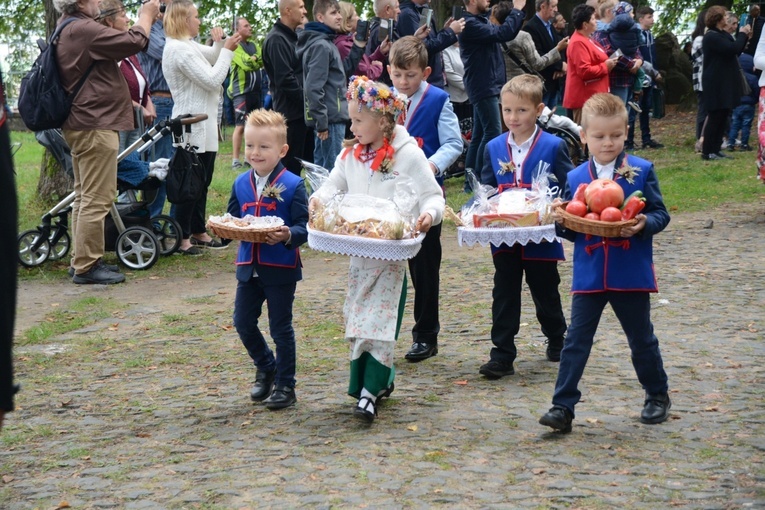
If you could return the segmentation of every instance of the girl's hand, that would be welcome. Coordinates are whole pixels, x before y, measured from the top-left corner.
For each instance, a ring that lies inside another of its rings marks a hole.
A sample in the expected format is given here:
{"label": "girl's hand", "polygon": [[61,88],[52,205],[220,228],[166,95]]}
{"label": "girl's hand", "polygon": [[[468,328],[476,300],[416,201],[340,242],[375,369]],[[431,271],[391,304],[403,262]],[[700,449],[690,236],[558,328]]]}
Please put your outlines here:
{"label": "girl's hand", "polygon": [[428,232],[432,225],[433,219],[430,213],[422,213],[419,217],[416,223],[415,230],[419,232],[424,232],[422,233]]}
{"label": "girl's hand", "polygon": [[214,42],[218,42],[222,40],[226,37],[226,35],[222,28],[218,27],[213,27],[215,28],[212,28],[210,33],[211,37]]}
{"label": "girl's hand", "polygon": [[635,217],[638,221],[635,225],[628,227],[624,227],[621,229],[620,236],[625,238],[629,238],[638,233],[645,228],[647,218],[645,214],[639,214]]}
{"label": "girl's hand", "polygon": [[281,226],[281,230],[273,232],[268,233],[266,242],[270,245],[273,245],[287,241],[290,237],[290,232],[289,227],[285,226]]}

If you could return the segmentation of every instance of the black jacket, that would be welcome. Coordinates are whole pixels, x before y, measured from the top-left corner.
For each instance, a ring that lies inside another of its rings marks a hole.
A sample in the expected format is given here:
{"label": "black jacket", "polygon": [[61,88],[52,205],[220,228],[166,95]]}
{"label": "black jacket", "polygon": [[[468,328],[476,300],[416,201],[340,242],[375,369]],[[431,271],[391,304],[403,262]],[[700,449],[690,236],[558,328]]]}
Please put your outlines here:
{"label": "black jacket", "polygon": [[741,89],[740,85],[741,75],[738,58],[747,42],[747,36],[740,32],[734,40],[730,34],[713,27],[707,31],[702,40],[703,64],[702,82],[703,86],[703,97],[707,111],[722,110],[731,110],[740,104]]}
{"label": "black jacket", "polygon": [[[557,33],[553,28],[552,32],[553,36],[551,37],[541,19],[535,13],[522,29],[531,35],[538,53],[544,55],[555,48],[560,39]],[[555,71],[562,71],[562,61],[557,61],[539,72],[547,83],[552,82]]]}
{"label": "black jacket", "polygon": [[274,110],[284,115],[287,121],[290,121],[303,118],[303,103],[302,66],[296,51],[298,37],[296,33],[278,19],[267,35],[263,44],[262,51],[263,63],[269,78]]}
{"label": "black jacket", "polygon": [[[432,69],[427,81],[431,84],[443,89],[446,85],[443,61],[441,52],[445,49],[457,42],[457,36],[451,28],[438,31],[433,17],[430,24],[430,32],[427,38],[423,41],[428,51],[428,66]],[[399,37],[414,35],[420,24],[421,12],[424,6],[418,6],[410,0],[405,0],[399,3],[401,11],[398,18],[398,26],[397,30]]]}

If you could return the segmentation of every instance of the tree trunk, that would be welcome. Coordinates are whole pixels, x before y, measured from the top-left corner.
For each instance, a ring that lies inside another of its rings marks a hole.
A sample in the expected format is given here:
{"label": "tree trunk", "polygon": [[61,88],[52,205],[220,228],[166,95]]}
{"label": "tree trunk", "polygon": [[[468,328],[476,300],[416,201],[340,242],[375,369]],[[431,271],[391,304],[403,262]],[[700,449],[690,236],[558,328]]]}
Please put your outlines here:
{"label": "tree trunk", "polygon": [[[64,169],[52,155],[46,150],[43,155],[41,162],[40,173],[37,189],[37,193],[40,199],[48,203],[53,203],[58,201],[70,193],[73,188],[73,179],[66,173]],[[54,31],[60,15],[54,9],[52,0],[44,0],[46,34],[46,38],[50,36]]]}

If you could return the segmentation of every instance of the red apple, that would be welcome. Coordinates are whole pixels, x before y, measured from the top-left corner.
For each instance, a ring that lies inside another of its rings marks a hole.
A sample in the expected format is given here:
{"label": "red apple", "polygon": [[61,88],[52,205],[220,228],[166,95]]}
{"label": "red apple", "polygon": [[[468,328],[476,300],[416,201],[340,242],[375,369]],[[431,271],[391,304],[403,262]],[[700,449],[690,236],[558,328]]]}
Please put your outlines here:
{"label": "red apple", "polygon": [[587,206],[583,201],[573,200],[567,204],[565,211],[575,216],[580,217],[584,217],[587,212]]}
{"label": "red apple", "polygon": [[622,204],[624,200],[624,193],[621,187],[614,181],[610,179],[596,179],[589,184],[585,191],[585,201],[590,211],[600,214],[606,207],[614,207],[619,208]]}
{"label": "red apple", "polygon": [[600,220],[608,222],[616,222],[622,220],[622,216],[621,212],[618,208],[614,207],[606,207],[600,214]]}

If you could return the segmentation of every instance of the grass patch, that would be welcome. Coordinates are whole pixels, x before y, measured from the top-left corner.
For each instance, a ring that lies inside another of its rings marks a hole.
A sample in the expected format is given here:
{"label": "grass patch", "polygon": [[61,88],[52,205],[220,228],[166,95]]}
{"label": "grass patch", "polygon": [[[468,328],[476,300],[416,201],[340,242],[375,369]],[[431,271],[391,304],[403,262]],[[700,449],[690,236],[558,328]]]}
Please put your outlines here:
{"label": "grass patch", "polygon": [[45,316],[44,321],[25,331],[19,341],[19,345],[31,345],[43,343],[49,339],[93,324],[109,316],[116,306],[110,298],[93,297],[89,296],[76,301],[66,310],[56,310]]}

